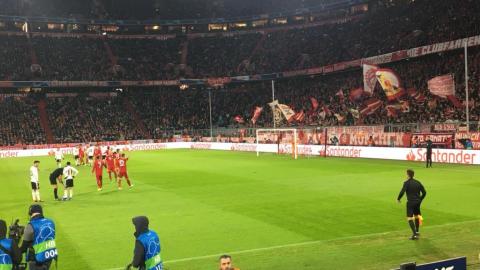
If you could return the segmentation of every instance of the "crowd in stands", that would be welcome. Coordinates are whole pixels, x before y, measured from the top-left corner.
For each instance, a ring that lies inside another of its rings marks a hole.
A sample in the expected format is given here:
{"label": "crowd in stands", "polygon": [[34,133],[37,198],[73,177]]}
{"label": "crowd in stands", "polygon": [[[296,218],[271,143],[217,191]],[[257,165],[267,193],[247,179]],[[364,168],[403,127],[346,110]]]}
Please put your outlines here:
{"label": "crowd in stands", "polygon": [[[31,49],[27,37],[0,37],[0,58],[5,59],[6,64],[0,68],[0,78],[27,80],[32,78],[30,64],[39,64],[42,73],[34,75],[34,79],[54,80],[155,80],[188,77],[202,78],[278,72],[309,68],[362,58],[414,47],[476,35],[480,34],[480,5],[479,1],[425,0],[423,1],[395,1],[395,5],[378,5],[366,14],[347,22],[336,24],[330,24],[293,29],[273,28],[261,33],[233,34],[226,36],[186,37],[178,36],[173,39],[164,40],[148,39],[131,39],[127,40],[110,38],[100,35],[96,38],[58,38],[49,36],[32,38]],[[31,57],[32,51],[37,55],[38,63]],[[193,71],[185,75],[185,65]]]}
{"label": "crowd in stands", "polygon": [[32,63],[29,55],[29,51],[26,37],[24,36],[19,37],[15,36],[1,36],[0,39],[0,80],[22,80],[30,78],[29,73],[30,67]]}
{"label": "crowd in stands", "polygon": [[[93,96],[80,95],[73,97],[47,98],[49,121],[56,142],[67,142],[136,139],[142,139],[146,136],[139,131],[137,120],[127,108],[123,99],[129,100],[145,125],[148,133],[154,138],[166,138],[179,131],[210,128],[209,94],[212,102],[212,127],[217,128],[267,127],[272,125],[272,112],[267,103],[272,102],[271,81],[263,82],[235,84],[229,85],[222,89],[189,89],[182,91],[176,87],[144,88],[135,88],[127,89],[117,97],[109,95]],[[413,89],[427,98],[421,101],[416,100],[407,93],[398,100],[388,101],[382,88],[377,84],[372,95],[365,93],[357,99],[350,99],[349,94],[352,90],[363,86],[362,70],[354,70],[327,75],[310,77],[299,77],[275,81],[275,97],[280,103],[287,104],[297,112],[304,111],[306,116],[304,120],[281,123],[281,126],[320,126],[392,124],[415,123],[429,123],[455,121],[465,121],[465,107],[457,107],[449,100],[432,95],[428,90],[427,81],[433,77],[446,74],[454,74],[456,91],[456,97],[461,101],[465,99],[464,68],[463,50],[437,54],[382,66],[393,69],[399,76],[405,89]],[[30,143],[44,141],[44,136],[38,125],[24,119],[38,119],[38,113],[34,105],[9,99],[0,102],[3,113],[11,118],[3,122],[3,134],[12,134],[3,139],[2,144],[13,144],[19,141]],[[470,78],[469,82],[471,107],[470,112],[470,120],[475,123],[479,121],[480,105],[479,91],[480,61],[480,49],[471,49],[468,57]],[[382,101],[382,106],[372,114],[357,115],[351,110],[360,111],[366,106],[366,101],[373,98]],[[386,106],[399,104],[406,101],[409,109],[398,111],[392,116]],[[263,111],[255,125],[250,121],[255,106],[264,107]],[[313,111],[311,98],[318,100],[319,107]],[[340,90],[345,97],[339,96]],[[237,115],[243,120],[238,122]]]}
{"label": "crowd in stands", "polygon": [[[137,20],[160,19],[184,19],[223,18],[256,15],[277,12],[281,12],[290,11],[307,7],[314,7],[319,5],[318,1],[314,0],[266,0],[262,1],[252,0],[237,1],[233,0],[144,0],[140,1],[122,0],[109,1],[107,0],[90,0],[74,1],[52,0],[19,1],[17,0],[2,0],[0,3],[1,14],[8,15],[34,16],[51,17],[71,17],[93,19],[123,19]],[[322,4],[335,1],[333,0],[323,0]]]}
{"label": "crowd in stands", "polygon": [[0,97],[0,113],[1,117],[0,126],[0,146],[11,146],[29,144],[42,144],[46,142],[45,133],[41,126],[37,106],[37,102],[33,99],[28,98],[6,97]]}
{"label": "crowd in stands", "polygon": [[140,139],[144,137],[138,129],[133,115],[127,109],[122,99],[117,97],[92,97],[80,95],[81,96],[54,98],[48,98],[48,103],[47,108],[50,126],[54,135],[54,140],[57,142],[71,143],[72,142],[86,142]]}

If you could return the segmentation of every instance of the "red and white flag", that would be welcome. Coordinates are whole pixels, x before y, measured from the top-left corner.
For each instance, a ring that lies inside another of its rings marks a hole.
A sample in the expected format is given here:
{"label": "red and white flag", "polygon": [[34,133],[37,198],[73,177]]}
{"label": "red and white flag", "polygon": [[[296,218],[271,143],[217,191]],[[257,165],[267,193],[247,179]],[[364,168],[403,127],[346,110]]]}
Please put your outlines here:
{"label": "red and white flag", "polygon": [[378,66],[366,64],[363,64],[363,75],[364,87],[364,91],[370,94],[373,94],[374,89],[377,82],[376,71],[378,70]]}
{"label": "red and white flag", "polygon": [[251,120],[252,123],[255,124],[256,124],[256,122],[260,116],[263,110],[263,107],[256,106],[253,112],[253,114]]}
{"label": "red and white flag", "polygon": [[449,96],[454,96],[455,94],[455,86],[453,76],[452,74],[446,74],[448,75],[444,75],[435,77],[428,81],[428,88],[429,90],[432,94],[443,98],[447,98]]}

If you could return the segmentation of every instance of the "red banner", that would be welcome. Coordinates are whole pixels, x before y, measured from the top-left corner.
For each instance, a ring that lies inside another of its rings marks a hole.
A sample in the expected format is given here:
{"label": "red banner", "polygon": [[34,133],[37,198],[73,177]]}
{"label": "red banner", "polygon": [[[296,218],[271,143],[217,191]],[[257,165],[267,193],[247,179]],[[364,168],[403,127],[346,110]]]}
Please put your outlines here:
{"label": "red banner", "polygon": [[420,148],[421,147],[425,147],[425,141],[426,141],[428,137],[432,142],[433,144],[442,148],[453,148],[454,139],[455,135],[454,133],[416,133],[412,134],[412,142],[416,141]]}

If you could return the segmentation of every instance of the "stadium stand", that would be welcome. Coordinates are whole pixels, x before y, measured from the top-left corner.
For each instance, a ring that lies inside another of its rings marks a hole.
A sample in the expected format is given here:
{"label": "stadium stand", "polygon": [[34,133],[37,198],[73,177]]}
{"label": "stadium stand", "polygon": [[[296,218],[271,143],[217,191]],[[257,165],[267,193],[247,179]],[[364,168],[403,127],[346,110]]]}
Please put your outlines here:
{"label": "stadium stand", "polygon": [[[277,26],[260,31],[235,32],[199,35],[184,33],[184,35],[123,37],[107,35],[95,35],[44,33],[0,32],[1,80],[28,80],[93,81],[128,80],[135,81],[180,79],[184,77],[205,78],[290,71],[326,65],[434,43],[462,38],[478,34],[480,22],[477,14],[480,10],[479,1],[441,1],[378,1],[367,14],[336,23]],[[363,86],[361,70],[355,68],[326,75],[283,79],[276,82],[276,98],[289,105],[296,111],[305,111],[305,120],[288,124],[293,126],[336,125],[359,125],[419,122],[441,122],[465,119],[464,110],[446,99],[438,99],[434,102],[427,102],[433,98],[427,89],[427,81],[436,76],[450,73],[455,74],[456,89],[464,89],[463,51],[456,50],[383,65],[397,71],[406,88],[427,98],[418,100],[408,93],[401,99],[406,104],[400,113],[388,109],[385,93],[377,86],[372,96],[364,95],[353,101],[348,97],[351,90]],[[176,130],[209,129],[208,92],[191,89],[181,92],[176,88],[166,87],[131,87],[118,97],[105,96],[100,99],[81,95],[75,98],[47,98],[47,108],[55,142],[125,139],[139,139],[147,136],[136,129],[139,120],[126,112],[122,97],[130,99],[147,130],[148,136],[161,139]],[[223,89],[212,91],[212,118],[214,127],[253,127],[249,120],[254,106],[268,107],[267,103],[271,101],[270,85],[270,81],[225,85]],[[470,48],[469,56],[470,85],[472,101],[478,105],[480,54],[478,48]],[[17,142],[34,143],[45,140],[44,135],[30,136],[40,130],[29,126],[19,138],[10,136],[1,143],[6,146]],[[382,106],[373,113],[357,117],[357,113],[373,98],[382,101]],[[270,125],[271,114],[265,112],[259,118],[256,127]],[[6,99],[1,101],[4,112],[17,109]],[[478,121],[479,106],[474,106],[471,112],[473,121]],[[313,96],[320,104],[318,110],[313,110],[310,100]],[[457,90],[457,99],[464,100],[464,92]],[[238,123],[233,116],[241,116],[247,123]],[[33,109],[28,113],[37,117],[38,111]],[[345,96],[344,100],[338,97],[339,89]],[[116,117],[116,122],[106,121],[110,117]],[[87,8],[92,16],[101,16]],[[16,127],[5,125],[4,130]],[[17,131],[8,130],[9,135]],[[64,113],[58,114],[59,107]]]}

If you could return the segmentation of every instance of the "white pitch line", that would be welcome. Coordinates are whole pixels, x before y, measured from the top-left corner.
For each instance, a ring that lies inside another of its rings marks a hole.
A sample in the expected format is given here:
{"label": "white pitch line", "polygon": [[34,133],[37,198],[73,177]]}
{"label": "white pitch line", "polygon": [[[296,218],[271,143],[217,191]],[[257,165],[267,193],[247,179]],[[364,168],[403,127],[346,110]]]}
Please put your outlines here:
{"label": "white pitch line", "polygon": [[[405,230],[399,230],[397,231],[393,231],[377,233],[366,234],[353,236],[342,237],[333,239],[322,240],[308,241],[296,243],[281,245],[259,248],[243,250],[230,252],[226,252],[219,254],[215,254],[185,258],[167,261],[163,262],[167,264],[170,263],[174,263],[190,261],[205,259],[213,258],[217,258],[224,254],[235,255],[255,252],[272,250],[293,247],[312,245],[329,242],[344,240],[348,240],[368,237],[385,235],[393,233],[403,232]],[[462,222],[451,223],[429,226],[423,229],[437,228],[446,227],[450,226],[463,224],[474,223],[480,221],[480,219],[475,220],[471,220]],[[106,270],[121,270],[126,268],[124,267],[120,267],[116,268],[104,269]]]}

